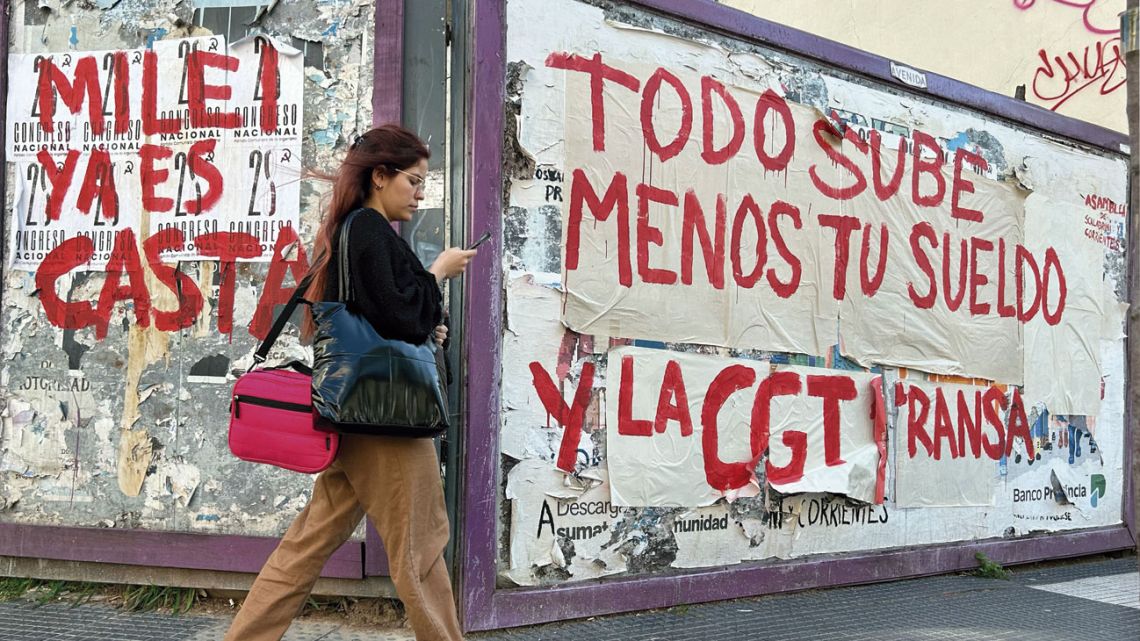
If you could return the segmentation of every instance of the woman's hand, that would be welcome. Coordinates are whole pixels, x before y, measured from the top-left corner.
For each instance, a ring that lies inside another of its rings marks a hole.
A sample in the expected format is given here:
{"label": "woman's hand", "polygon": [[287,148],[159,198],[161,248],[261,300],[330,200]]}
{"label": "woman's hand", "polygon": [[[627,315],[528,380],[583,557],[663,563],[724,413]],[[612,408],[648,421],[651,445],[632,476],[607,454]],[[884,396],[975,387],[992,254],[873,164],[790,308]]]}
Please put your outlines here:
{"label": "woman's hand", "polygon": [[442,281],[459,275],[463,273],[471,259],[477,254],[477,250],[468,250],[457,248],[448,248],[438,256],[429,269],[432,274],[436,276],[437,281]]}
{"label": "woman's hand", "polygon": [[446,325],[437,325],[434,331],[434,339],[438,346],[442,346],[446,339],[448,333],[448,329]]}

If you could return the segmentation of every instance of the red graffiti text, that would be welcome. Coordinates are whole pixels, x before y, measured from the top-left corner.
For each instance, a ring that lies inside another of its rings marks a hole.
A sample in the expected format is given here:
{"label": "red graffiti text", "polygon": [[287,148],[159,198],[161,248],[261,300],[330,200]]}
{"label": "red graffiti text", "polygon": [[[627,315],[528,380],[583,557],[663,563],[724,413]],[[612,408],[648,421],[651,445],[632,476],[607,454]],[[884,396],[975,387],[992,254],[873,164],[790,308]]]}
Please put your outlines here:
{"label": "red graffiti text", "polygon": [[[1101,35],[1114,34],[1119,33],[1119,28],[1115,27],[1100,27],[1095,24],[1091,16],[1096,6],[1100,0],[1051,0],[1056,4],[1083,10],[1082,13],[1082,21],[1086,30],[1091,33]],[[1036,4],[1036,0],[1013,0],[1014,5],[1018,10],[1027,11]]]}
{"label": "red graffiti text", "polygon": [[1107,95],[1123,87],[1127,81],[1120,37],[1114,37],[1085,47],[1082,51],[1069,51],[1062,54],[1048,54],[1045,49],[1039,50],[1038,55],[1040,61],[1033,77],[1032,94],[1054,112],[1073,97],[1083,92],[1090,87],[1095,87],[1100,96]]}
{"label": "red graffiti text", "polygon": [[[90,237],[80,235],[66,240],[53,249],[43,261],[35,276],[40,301],[49,322],[57,327],[76,330],[93,326],[97,340],[106,337],[113,309],[121,301],[131,301],[135,321],[140,328],[153,326],[160,331],[176,331],[194,325],[204,306],[203,294],[197,283],[186,274],[162,261],[162,253],[183,250],[186,240],[180,229],[168,228],[143,240],[140,245],[132,228],[116,231],[113,250],[106,269],[106,276],[97,301],[70,301],[57,290],[57,283],[64,275],[86,264],[94,255],[94,243]],[[220,276],[217,323],[220,333],[232,333],[237,259],[261,255],[260,241],[256,236],[238,232],[216,232],[197,236],[195,240],[202,254],[218,258]],[[286,270],[291,272],[296,283],[309,268],[303,248],[298,250],[296,258],[285,259],[286,250],[299,240],[292,227],[284,227],[280,231],[267,277],[249,331],[255,337],[264,338],[271,324],[274,305],[286,302],[294,290],[283,286]],[[177,297],[178,307],[172,310],[162,310],[152,306],[152,295],[143,271],[148,268],[159,282]]]}

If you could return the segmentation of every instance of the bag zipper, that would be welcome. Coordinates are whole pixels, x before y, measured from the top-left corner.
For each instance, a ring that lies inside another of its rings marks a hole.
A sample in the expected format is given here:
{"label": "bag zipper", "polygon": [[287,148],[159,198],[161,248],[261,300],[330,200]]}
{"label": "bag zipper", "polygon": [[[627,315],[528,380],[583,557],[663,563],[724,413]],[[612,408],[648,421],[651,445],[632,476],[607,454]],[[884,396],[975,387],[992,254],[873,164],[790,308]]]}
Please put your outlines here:
{"label": "bag zipper", "polygon": [[312,413],[312,405],[307,405],[253,396],[234,395],[232,403],[233,407],[233,413],[235,418],[240,418],[240,404],[244,402],[255,405],[288,411]]}

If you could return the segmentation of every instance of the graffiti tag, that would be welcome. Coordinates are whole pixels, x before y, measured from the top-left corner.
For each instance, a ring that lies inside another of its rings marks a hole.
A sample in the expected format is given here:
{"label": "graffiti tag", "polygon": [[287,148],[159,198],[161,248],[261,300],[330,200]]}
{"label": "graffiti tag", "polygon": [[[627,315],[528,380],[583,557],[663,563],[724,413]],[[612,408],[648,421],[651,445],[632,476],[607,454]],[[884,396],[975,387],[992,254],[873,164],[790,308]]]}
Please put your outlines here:
{"label": "graffiti tag", "polygon": [[[1074,8],[1083,9],[1082,14],[1082,19],[1084,27],[1091,33],[1102,35],[1119,33],[1119,28],[1105,28],[1096,26],[1093,22],[1091,15],[1100,0],[1052,0],[1054,3]],[[1014,7],[1022,11],[1027,11],[1036,4],[1036,0],[1013,0]]]}
{"label": "graffiti tag", "polygon": [[1098,86],[1099,95],[1108,95],[1126,84],[1126,72],[1119,36],[1083,47],[1083,51],[1073,51],[1051,55],[1041,48],[1038,53],[1040,62],[1034,74],[1032,85],[1033,94],[1054,112],[1071,98],[1092,86]]}

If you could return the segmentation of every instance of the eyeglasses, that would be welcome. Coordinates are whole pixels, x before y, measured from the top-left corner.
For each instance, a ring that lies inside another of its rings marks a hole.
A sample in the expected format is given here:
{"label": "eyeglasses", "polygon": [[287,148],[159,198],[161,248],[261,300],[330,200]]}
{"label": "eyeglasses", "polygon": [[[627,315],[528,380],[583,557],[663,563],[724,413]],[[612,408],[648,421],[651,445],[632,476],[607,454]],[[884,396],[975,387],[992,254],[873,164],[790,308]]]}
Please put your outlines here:
{"label": "eyeglasses", "polygon": [[425,178],[412,173],[397,169],[394,170],[397,172],[403,174],[409,178],[409,182],[415,191],[417,193],[424,194],[425,184]]}

